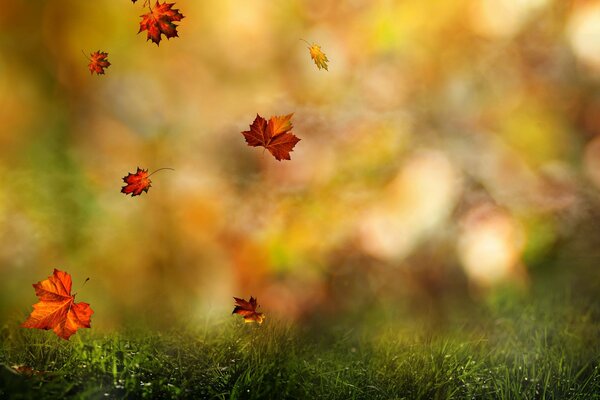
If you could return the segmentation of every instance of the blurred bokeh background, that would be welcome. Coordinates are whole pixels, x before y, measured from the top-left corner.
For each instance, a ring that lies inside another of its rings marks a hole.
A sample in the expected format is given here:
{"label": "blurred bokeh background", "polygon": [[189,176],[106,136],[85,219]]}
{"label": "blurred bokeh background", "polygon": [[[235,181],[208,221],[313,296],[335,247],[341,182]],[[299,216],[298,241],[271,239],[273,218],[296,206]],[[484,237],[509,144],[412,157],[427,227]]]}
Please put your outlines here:
{"label": "blurred bokeh background", "polygon": [[[431,2],[419,0],[233,0],[177,1],[175,7],[184,14],[178,37],[155,45],[138,33],[142,5],[125,0],[17,0],[2,2],[0,22],[0,317],[24,319],[36,299],[30,284],[46,278],[55,266],[72,274],[78,299],[92,304],[96,329],[117,328],[139,320],[162,326],[178,321],[197,323],[228,314],[234,297],[256,296],[269,317],[306,321],[348,316],[375,319],[373,310],[407,310],[441,319],[456,304],[485,302],[501,287],[519,297],[550,280],[564,283],[565,290],[578,295],[599,289],[600,230],[600,1],[530,0],[462,0]],[[246,146],[242,135],[257,113],[266,117],[294,112],[294,133],[302,139],[288,161],[278,162],[267,152]],[[150,192],[134,199],[120,194],[121,178],[138,168],[175,168],[155,175]],[[111,63],[104,76],[90,75],[84,54],[105,50]],[[320,44],[330,60],[329,72],[317,70],[302,39]]]}

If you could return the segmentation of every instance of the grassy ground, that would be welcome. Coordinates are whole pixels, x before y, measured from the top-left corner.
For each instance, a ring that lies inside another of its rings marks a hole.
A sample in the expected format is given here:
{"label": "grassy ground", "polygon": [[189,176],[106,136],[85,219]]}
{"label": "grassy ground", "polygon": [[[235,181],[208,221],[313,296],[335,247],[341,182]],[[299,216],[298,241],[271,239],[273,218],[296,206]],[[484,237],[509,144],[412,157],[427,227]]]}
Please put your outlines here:
{"label": "grassy ground", "polygon": [[[3,364],[0,378],[2,398],[58,399],[63,398],[191,398],[301,398],[350,399],[354,398],[409,399],[600,399],[600,347],[597,303],[578,305],[539,303],[530,298],[519,302],[479,309],[472,319],[460,319],[434,331],[422,327],[384,323],[379,324],[356,321],[354,325],[343,323],[321,332],[268,320],[260,327],[248,325],[233,317],[207,330],[181,329],[163,333],[143,331],[104,335],[91,331],[81,331],[67,343],[48,332],[4,327],[0,360]],[[21,373],[14,372],[13,365],[23,365]]]}

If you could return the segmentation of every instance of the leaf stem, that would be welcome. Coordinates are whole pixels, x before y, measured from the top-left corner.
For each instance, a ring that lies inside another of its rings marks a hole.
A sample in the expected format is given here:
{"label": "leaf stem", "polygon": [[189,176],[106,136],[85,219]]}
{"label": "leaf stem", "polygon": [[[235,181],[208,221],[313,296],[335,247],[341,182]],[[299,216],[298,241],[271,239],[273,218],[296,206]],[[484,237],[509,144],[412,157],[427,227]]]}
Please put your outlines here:
{"label": "leaf stem", "polygon": [[304,39],[301,38],[298,40],[303,41],[307,44],[307,45],[312,46],[309,42]]}
{"label": "leaf stem", "polygon": [[84,56],[87,60],[91,62],[91,60],[86,54],[83,50],[82,48],[81,51]]}
{"label": "leaf stem", "polygon": [[160,168],[154,171],[147,176],[149,177],[157,172],[161,171],[162,170],[168,170],[175,171],[175,169],[167,167],[163,167],[165,168]]}
{"label": "leaf stem", "polygon": [[[86,279],[80,288],[80,289],[84,287],[85,285],[90,279],[88,276]],[[75,297],[76,296],[78,292],[76,292],[71,296]]]}

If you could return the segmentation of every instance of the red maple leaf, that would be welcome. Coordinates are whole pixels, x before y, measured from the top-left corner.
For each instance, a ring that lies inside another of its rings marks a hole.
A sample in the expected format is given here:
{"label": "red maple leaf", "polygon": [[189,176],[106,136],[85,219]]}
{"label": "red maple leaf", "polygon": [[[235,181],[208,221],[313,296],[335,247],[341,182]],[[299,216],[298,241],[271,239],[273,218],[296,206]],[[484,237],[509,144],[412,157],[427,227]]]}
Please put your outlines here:
{"label": "red maple leaf", "polygon": [[150,12],[141,16],[140,29],[138,32],[147,31],[147,40],[151,39],[155,43],[158,45],[161,40],[161,35],[164,34],[167,39],[174,37],[178,37],[177,26],[173,23],[181,20],[185,17],[177,10],[172,8],[176,3],[166,3],[160,4],[157,0],[154,7],[150,8]]}
{"label": "red maple leaf", "polygon": [[136,173],[129,173],[126,177],[122,178],[126,185],[121,188],[121,193],[127,195],[131,193],[132,197],[139,195],[143,192],[147,193],[150,187],[152,182],[149,177],[155,173],[162,170],[174,170],[171,168],[161,168],[156,170],[152,173],[148,174],[148,169],[144,170],[138,167]]}
{"label": "red maple leaf", "polygon": [[92,75],[96,71],[97,75],[104,74],[104,69],[111,65],[107,59],[108,53],[99,51],[90,54],[90,62],[88,67]]}
{"label": "red maple leaf", "polygon": [[26,321],[21,326],[27,328],[31,328],[48,330],[51,329],[60,337],[67,340],[80,328],[90,328],[91,317],[93,311],[88,304],[83,302],[77,303],[74,302],[75,294],[71,295],[72,278],[68,273],[54,269],[53,275],[48,278],[33,285],[36,294],[40,301],[33,305],[34,310]]}
{"label": "red maple leaf", "polygon": [[148,192],[148,190],[151,186],[151,181],[149,178],[148,170],[143,170],[138,167],[136,174],[130,173],[122,179],[127,184],[121,188],[121,192],[127,195],[131,193],[132,197],[139,195],[143,192]]}
{"label": "red maple leaf", "polygon": [[257,299],[251,297],[249,301],[235,297],[233,297],[236,303],[234,310],[233,309],[232,314],[237,314],[241,315],[246,323],[257,322],[260,326],[266,317],[263,313],[256,312],[257,306],[258,308]]}
{"label": "red maple leaf", "polygon": [[296,144],[301,140],[289,131],[293,128],[291,120],[293,114],[271,117],[268,122],[258,114],[250,127],[250,130],[242,132],[248,145],[254,147],[261,146],[266,148],[278,160],[290,160],[290,153]]}

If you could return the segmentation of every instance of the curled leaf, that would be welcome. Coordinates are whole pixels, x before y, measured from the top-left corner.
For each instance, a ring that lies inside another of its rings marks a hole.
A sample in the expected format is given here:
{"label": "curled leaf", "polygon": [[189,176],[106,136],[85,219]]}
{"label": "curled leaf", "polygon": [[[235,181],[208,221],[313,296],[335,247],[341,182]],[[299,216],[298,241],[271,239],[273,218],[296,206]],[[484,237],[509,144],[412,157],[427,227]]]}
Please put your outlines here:
{"label": "curled leaf", "polygon": [[232,314],[236,314],[240,315],[244,318],[244,322],[248,323],[257,322],[260,326],[266,317],[263,313],[257,312],[256,310],[258,306],[256,298],[250,297],[249,301],[239,298],[233,297],[236,303],[234,310],[233,309]]}
{"label": "curled leaf", "polygon": [[49,372],[48,371],[38,370],[23,364],[19,364],[15,365],[11,365],[11,370],[20,375],[31,377],[32,376],[41,376],[45,375]]}

